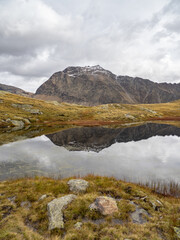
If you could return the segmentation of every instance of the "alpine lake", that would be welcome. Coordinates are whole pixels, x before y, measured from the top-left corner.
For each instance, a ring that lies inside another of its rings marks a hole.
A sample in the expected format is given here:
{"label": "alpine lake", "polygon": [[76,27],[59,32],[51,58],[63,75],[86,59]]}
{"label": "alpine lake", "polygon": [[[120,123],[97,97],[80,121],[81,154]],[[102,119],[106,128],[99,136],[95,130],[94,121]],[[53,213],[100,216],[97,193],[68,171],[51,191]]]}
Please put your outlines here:
{"label": "alpine lake", "polygon": [[91,174],[105,176],[112,176],[118,179],[145,184],[148,182],[169,182],[180,183],[180,128],[170,124],[154,123],[146,123],[136,126],[117,126],[109,128],[104,126],[92,127],[64,126],[60,126],[55,129],[52,128],[48,129],[41,127],[27,129],[18,131],[17,129],[2,129],[0,133],[0,181],[25,177],[46,176],[48,177],[61,178],[74,176],[83,177],[84,175]]}

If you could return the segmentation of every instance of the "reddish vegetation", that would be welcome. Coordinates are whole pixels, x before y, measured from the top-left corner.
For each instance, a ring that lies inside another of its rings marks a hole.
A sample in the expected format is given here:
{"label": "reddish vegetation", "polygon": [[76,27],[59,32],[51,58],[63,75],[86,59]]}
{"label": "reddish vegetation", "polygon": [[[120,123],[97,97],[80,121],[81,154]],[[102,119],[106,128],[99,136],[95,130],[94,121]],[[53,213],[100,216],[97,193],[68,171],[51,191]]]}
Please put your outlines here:
{"label": "reddish vegetation", "polygon": [[125,122],[119,121],[106,121],[90,120],[75,120],[73,121],[66,121],[62,122],[58,121],[52,122],[48,122],[47,125],[51,125],[52,127],[52,123],[54,125],[59,125],[57,124],[64,125],[69,125],[84,126],[96,126],[109,125],[122,124]]}
{"label": "reddish vegetation", "polygon": [[164,121],[180,121],[180,116],[174,116],[172,117],[166,117],[152,118],[148,120],[153,121],[151,120],[155,121],[157,120]]}

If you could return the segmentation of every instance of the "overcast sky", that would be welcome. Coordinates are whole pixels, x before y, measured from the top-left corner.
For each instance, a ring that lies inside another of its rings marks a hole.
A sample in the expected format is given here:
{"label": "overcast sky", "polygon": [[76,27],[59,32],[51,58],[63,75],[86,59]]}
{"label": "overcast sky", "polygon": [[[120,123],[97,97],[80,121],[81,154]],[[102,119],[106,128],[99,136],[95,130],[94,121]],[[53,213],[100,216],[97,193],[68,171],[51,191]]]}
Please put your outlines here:
{"label": "overcast sky", "polygon": [[79,66],[94,65],[98,64],[118,75],[122,75],[137,76],[150,79],[157,82],[180,82],[180,0],[0,0],[0,83],[13,85],[29,91],[34,91],[55,72],[62,70],[68,66]]}

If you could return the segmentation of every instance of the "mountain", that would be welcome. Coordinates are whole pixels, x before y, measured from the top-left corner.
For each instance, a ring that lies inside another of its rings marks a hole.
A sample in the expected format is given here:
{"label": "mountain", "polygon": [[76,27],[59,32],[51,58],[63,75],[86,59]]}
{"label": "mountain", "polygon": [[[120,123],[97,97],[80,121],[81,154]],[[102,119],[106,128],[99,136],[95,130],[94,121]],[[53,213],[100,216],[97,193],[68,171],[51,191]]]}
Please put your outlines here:
{"label": "mountain", "polygon": [[117,76],[111,72],[102,68],[98,65],[90,67],[91,66],[83,67],[69,67],[62,71],[54,73],[49,79],[38,88],[35,94],[35,98],[46,100],[54,100],[60,102],[64,102],[75,103],[85,105],[95,105],[111,103],[127,103],[131,104],[136,103],[160,103],[167,102],[175,100],[180,99],[180,84],[160,83],[156,83],[149,80],[144,79],[140,78],[134,78],[126,76]]}
{"label": "mountain", "polygon": [[0,91],[4,91],[9,92],[15,94],[16,94],[27,97],[32,97],[33,93],[27,92],[19,88],[13,86],[2,84],[0,84]]}
{"label": "mountain", "polygon": [[60,132],[55,133],[46,135],[54,144],[58,146],[62,146],[66,148],[70,151],[93,151],[98,152],[105,148],[106,148],[117,142],[139,141],[143,139],[147,139],[154,136],[168,136],[173,135],[180,136],[180,128],[173,126],[165,124],[148,123],[146,124],[134,127],[124,128],[118,128],[112,129],[114,128],[94,127],[89,127],[75,128],[64,130]]}

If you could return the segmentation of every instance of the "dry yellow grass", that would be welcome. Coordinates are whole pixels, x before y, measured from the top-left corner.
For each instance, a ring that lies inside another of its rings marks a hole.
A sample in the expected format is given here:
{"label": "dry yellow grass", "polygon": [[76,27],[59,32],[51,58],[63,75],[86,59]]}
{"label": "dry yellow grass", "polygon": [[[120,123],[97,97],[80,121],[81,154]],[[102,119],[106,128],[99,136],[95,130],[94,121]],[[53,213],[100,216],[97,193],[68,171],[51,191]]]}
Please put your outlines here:
{"label": "dry yellow grass", "polygon": [[[86,193],[78,195],[77,199],[72,202],[64,211],[65,226],[65,230],[60,230],[48,231],[47,203],[53,199],[59,197],[69,194],[69,189],[66,182],[70,179],[55,180],[47,178],[24,179],[2,182],[0,184],[0,237],[1,240],[18,239],[35,239],[39,240],[44,239],[50,239],[54,240],[61,239],[75,239],[79,240],[90,239],[94,239],[109,240],[113,239],[152,240],[158,240],[162,239],[173,240],[178,239],[174,231],[174,227],[179,227],[180,221],[180,199],[170,197],[166,197],[153,193],[150,189],[133,184],[117,180],[113,178],[102,177],[89,175],[83,179],[88,181],[90,185]],[[89,204],[93,202],[97,196],[103,196],[101,195],[121,199],[118,203],[119,212],[113,216],[109,217],[105,217],[95,211],[89,210]],[[150,215],[147,222],[143,224],[134,224],[129,216],[134,211],[134,207],[130,201],[132,201],[146,210]],[[150,201],[158,200],[162,203],[162,207],[157,211],[151,206]],[[27,209],[20,206],[22,201],[30,201],[31,207]],[[79,221],[84,223],[82,227],[79,231],[74,228],[74,224]],[[17,196],[14,203],[10,202],[7,197]],[[121,220],[122,224],[114,224],[112,218]],[[49,195],[42,201],[38,201],[39,197],[45,194]],[[97,225],[93,220],[104,219],[104,221]],[[144,196],[147,196],[149,200],[144,201]]]}
{"label": "dry yellow grass", "polygon": [[[166,121],[176,122],[180,120],[180,100],[174,102],[161,104],[140,104],[136,105],[122,104],[109,104],[97,106],[89,107],[74,104],[51,102],[47,102],[40,100],[20,96],[0,91],[0,127],[11,125],[7,121],[8,118],[13,120],[17,120],[23,118],[29,119],[32,125],[40,125],[53,126],[63,124],[90,125],[108,125],[130,123],[135,124],[140,122],[149,121],[157,121],[161,120]],[[37,109],[44,114],[33,114],[20,108],[14,107],[13,104],[27,105],[31,105],[33,109]]]}

